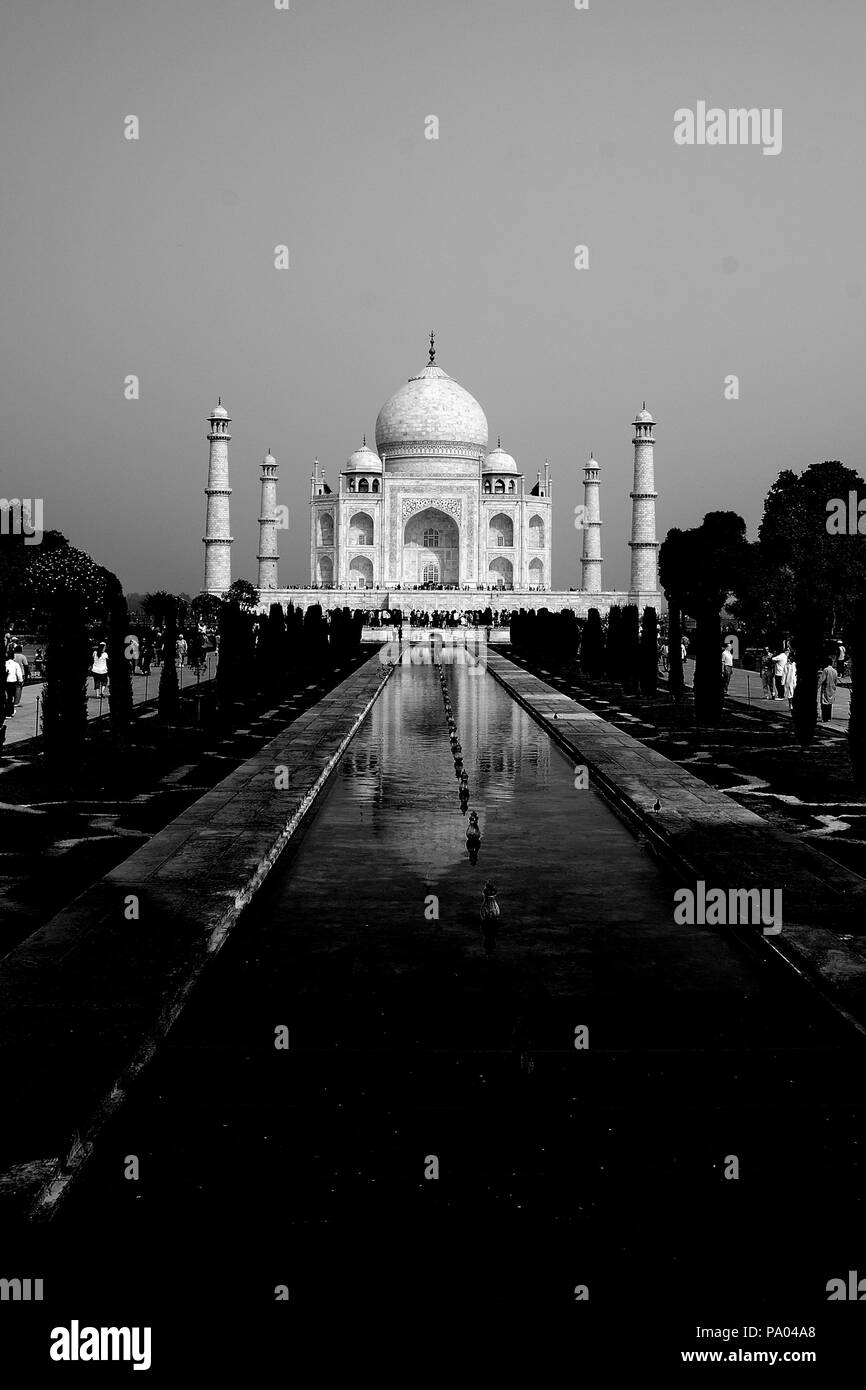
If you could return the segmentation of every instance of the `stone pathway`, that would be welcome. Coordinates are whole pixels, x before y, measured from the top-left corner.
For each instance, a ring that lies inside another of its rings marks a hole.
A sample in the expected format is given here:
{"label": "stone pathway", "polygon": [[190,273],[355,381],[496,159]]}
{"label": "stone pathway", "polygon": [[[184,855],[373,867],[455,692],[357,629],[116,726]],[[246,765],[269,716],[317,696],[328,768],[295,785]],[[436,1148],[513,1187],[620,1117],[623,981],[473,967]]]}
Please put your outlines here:
{"label": "stone pathway", "polygon": [[[20,705],[16,707],[14,717],[6,719],[6,748],[39,735],[44,682],[34,682],[24,687]],[[162,667],[153,667],[149,677],[137,673],[133,678],[133,706],[139,706],[157,697]],[[94,720],[109,713],[109,701],[106,697],[101,701],[92,697],[92,680],[88,678],[88,720]],[[194,674],[186,667],[178,668],[180,689],[187,690],[197,683]],[[214,677],[216,669],[215,659],[212,655],[209,667],[202,675],[199,684],[204,685]]]}

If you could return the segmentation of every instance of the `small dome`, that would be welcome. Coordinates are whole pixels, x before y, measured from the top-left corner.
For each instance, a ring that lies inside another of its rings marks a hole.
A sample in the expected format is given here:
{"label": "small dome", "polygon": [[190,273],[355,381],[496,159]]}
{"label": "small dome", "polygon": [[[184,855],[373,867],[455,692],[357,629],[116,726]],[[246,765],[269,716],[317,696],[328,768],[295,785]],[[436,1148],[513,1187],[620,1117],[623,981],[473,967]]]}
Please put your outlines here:
{"label": "small dome", "polygon": [[382,463],[378,455],[364,443],[350,455],[345,466],[344,472],[382,472]]}
{"label": "small dome", "polygon": [[515,459],[499,446],[488,454],[483,465],[483,471],[500,473],[513,472],[518,472],[518,467]]}
{"label": "small dome", "polygon": [[652,415],[646,410],[646,406],[644,401],[642,410],[636,415],[634,423],[654,423]]}
{"label": "small dome", "polygon": [[266,455],[263,460],[263,465],[276,465],[276,460],[274,456],[269,451]]}
{"label": "small dome", "polygon": [[210,418],[228,419],[228,412],[226,408],[221,405],[221,399],[219,404],[212,410]]}

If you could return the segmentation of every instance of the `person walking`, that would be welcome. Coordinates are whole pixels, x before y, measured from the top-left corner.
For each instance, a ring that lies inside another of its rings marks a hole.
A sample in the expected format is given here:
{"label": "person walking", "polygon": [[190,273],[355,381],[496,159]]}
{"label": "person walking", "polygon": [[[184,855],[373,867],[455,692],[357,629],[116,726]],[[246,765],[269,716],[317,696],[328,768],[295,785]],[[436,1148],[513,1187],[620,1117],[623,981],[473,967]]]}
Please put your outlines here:
{"label": "person walking", "polygon": [[787,650],[782,648],[772,659],[774,687],[774,698],[784,699],[784,680],[788,659]]}
{"label": "person walking", "polygon": [[796,662],[793,658],[793,656],[789,656],[785,671],[784,680],[784,694],[788,701],[789,705],[789,709],[793,712],[793,699],[797,681],[797,671]]}
{"label": "person walking", "polygon": [[13,658],[19,665],[21,672],[21,678],[17,686],[15,694],[15,704],[16,708],[20,705],[23,693],[23,689],[28,675],[29,663],[20,642],[16,642],[13,647]]}
{"label": "person walking", "polygon": [[829,722],[832,718],[833,705],[836,694],[838,677],[832,658],[828,657],[827,662],[820,674],[819,682],[821,713],[823,722]]}
{"label": "person walking", "polygon": [[103,641],[98,643],[97,649],[92,654],[91,672],[94,683],[94,697],[98,698],[101,694],[107,694],[108,665],[107,648],[106,643]]}
{"label": "person walking", "polygon": [[836,664],[837,675],[840,681],[844,679],[846,670],[846,649],[843,643],[838,643],[838,654]]}
{"label": "person walking", "polygon": [[19,685],[23,685],[23,670],[10,651],[5,660],[5,683],[4,687],[5,707],[5,714],[8,719],[15,716],[16,695]]}
{"label": "person walking", "polygon": [[731,681],[733,669],[733,656],[728,646],[723,644],[721,652],[721,671],[723,686],[723,694],[727,694],[729,686]]}

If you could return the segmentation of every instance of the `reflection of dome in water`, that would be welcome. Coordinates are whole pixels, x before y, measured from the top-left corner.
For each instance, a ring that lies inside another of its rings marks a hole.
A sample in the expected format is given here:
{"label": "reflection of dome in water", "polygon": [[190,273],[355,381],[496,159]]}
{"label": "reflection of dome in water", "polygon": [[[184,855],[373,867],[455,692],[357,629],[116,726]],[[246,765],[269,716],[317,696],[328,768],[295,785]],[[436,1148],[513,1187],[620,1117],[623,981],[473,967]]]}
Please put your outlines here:
{"label": "reflection of dome in water", "polygon": [[380,410],[376,425],[376,446],[379,454],[390,448],[414,442],[451,443],[468,444],[485,451],[488,443],[488,426],[484,412],[473,396],[437,366],[432,361],[393,394]]}

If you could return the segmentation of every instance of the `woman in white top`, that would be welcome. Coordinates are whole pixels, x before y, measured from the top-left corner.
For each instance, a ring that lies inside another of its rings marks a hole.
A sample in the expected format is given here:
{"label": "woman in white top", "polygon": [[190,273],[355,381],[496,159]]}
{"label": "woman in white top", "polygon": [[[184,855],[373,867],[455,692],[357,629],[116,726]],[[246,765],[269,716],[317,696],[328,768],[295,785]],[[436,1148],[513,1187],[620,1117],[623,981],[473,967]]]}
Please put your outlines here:
{"label": "woman in white top", "polygon": [[107,693],[108,660],[106,642],[100,642],[97,649],[93,653],[91,671],[94,683],[94,694],[97,698],[101,693]]}
{"label": "woman in white top", "polygon": [[797,682],[797,673],[795,660],[790,656],[785,669],[783,680],[784,684],[784,694],[789,703],[789,708],[792,708],[792,703]]}

